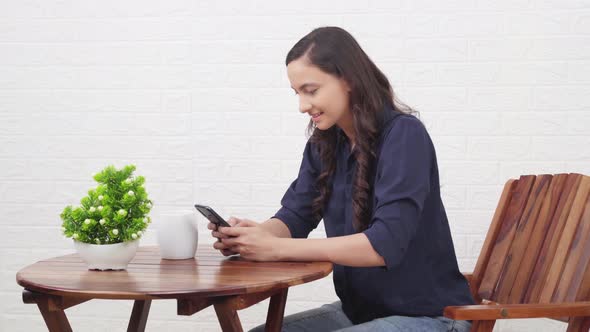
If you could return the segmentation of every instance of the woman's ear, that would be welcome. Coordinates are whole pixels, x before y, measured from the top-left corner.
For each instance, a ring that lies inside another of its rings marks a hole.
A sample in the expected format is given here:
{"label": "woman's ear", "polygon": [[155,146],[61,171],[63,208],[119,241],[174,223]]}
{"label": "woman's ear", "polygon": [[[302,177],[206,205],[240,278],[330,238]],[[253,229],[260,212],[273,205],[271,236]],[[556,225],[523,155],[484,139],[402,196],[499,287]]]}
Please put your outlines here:
{"label": "woman's ear", "polygon": [[340,80],[342,85],[342,86],[346,92],[350,93],[352,89],[351,89],[350,85],[346,80],[341,78]]}

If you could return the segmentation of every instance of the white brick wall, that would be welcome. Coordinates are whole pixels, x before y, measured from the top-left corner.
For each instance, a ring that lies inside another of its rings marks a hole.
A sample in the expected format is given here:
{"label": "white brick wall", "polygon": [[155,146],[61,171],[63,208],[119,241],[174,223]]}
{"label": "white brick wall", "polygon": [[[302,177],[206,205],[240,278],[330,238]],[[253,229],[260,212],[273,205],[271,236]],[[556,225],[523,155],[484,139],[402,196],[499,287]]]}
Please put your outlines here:
{"label": "white brick wall", "polygon": [[[155,202],[154,214],[169,208],[190,208],[194,202],[206,202],[224,214],[263,220],[275,213],[283,193],[296,174],[305,140],[306,118],[297,112],[297,101],[290,90],[283,62],[288,49],[315,26],[338,25],[348,29],[389,77],[399,97],[419,110],[436,144],[440,165],[442,189],[462,270],[469,271],[474,265],[504,181],[523,173],[590,172],[589,108],[590,56],[590,2],[582,0],[494,1],[436,0],[300,1],[292,3],[259,0],[241,1],[45,1],[1,1],[0,6],[0,232],[0,331],[43,331],[45,326],[36,306],[22,304],[15,271],[37,260],[74,251],[71,243],[59,235],[59,214],[65,205],[76,203],[92,184],[90,174],[110,163],[120,166],[133,162],[147,179],[147,190]],[[132,303],[122,301],[93,301],[68,310],[73,329],[85,331],[124,330]],[[191,317],[176,317],[174,302],[154,302],[146,328],[150,331],[219,331],[214,312],[210,308]],[[330,278],[291,289],[286,311],[292,313],[335,300]],[[562,323],[540,320],[501,322],[496,331],[565,331]],[[245,329],[264,321],[267,302],[240,312]],[[201,245],[208,245],[212,242],[201,220]],[[155,234],[150,230],[141,244],[155,244]],[[323,237],[322,225],[311,236]]]}

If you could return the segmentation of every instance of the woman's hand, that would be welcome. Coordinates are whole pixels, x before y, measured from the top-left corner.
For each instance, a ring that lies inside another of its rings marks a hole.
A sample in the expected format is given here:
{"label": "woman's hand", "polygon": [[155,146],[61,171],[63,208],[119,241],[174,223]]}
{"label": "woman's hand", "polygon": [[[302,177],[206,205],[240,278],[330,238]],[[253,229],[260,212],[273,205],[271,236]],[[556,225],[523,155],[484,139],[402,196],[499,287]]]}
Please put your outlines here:
{"label": "woman's hand", "polygon": [[[217,238],[217,242],[214,243],[213,247],[221,251],[224,256],[229,256],[234,255],[239,253],[232,250],[232,249],[222,243],[221,240],[229,237],[223,234],[218,231],[218,226],[210,222],[207,227],[212,231],[212,236]],[[234,227],[239,223],[239,218],[231,217],[227,222]]]}
{"label": "woman's hand", "polygon": [[238,219],[238,224],[234,227],[220,227],[218,232],[222,235],[220,247],[228,248],[233,252],[238,253],[243,257],[250,260],[259,261],[275,261],[280,259],[277,250],[280,239],[268,231],[264,229],[257,223],[253,221],[245,219]]}

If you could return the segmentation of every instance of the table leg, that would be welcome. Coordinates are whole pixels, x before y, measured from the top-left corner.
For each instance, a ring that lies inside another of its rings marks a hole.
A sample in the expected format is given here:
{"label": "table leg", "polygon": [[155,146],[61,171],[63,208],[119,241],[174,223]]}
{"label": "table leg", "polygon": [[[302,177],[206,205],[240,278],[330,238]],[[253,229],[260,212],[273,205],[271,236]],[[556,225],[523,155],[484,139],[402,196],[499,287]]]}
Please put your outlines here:
{"label": "table leg", "polygon": [[66,315],[63,310],[50,311],[46,303],[37,303],[39,309],[50,332],[55,332],[64,331],[71,332],[72,330]]}
{"label": "table leg", "polygon": [[271,297],[265,327],[265,332],[277,332],[281,331],[282,326],[283,322],[284,312],[288,292],[288,288],[286,288]]}
{"label": "table leg", "polygon": [[223,332],[242,332],[243,330],[239,318],[237,311],[232,304],[231,298],[219,301],[214,304],[214,307],[220,324]]}
{"label": "table leg", "polygon": [[152,300],[135,300],[127,331],[129,332],[134,331],[143,332],[145,328]]}
{"label": "table leg", "polygon": [[[23,303],[36,303],[50,332],[57,332],[62,331],[71,332],[72,330],[64,310],[64,305],[56,304],[64,302],[62,298],[55,296],[34,292],[25,289],[22,294],[23,294]],[[66,305],[65,307],[69,307],[71,305]]]}

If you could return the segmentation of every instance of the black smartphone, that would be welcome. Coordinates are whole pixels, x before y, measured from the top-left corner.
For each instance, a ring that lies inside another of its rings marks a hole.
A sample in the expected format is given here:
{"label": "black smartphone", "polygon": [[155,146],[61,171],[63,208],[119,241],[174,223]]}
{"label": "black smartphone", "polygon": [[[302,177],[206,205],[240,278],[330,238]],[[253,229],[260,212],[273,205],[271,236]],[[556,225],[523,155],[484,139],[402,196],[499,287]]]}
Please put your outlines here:
{"label": "black smartphone", "polygon": [[231,227],[231,225],[220,216],[214,210],[208,206],[203,205],[195,204],[195,208],[212,223],[217,225],[219,228],[219,226],[226,227]]}

